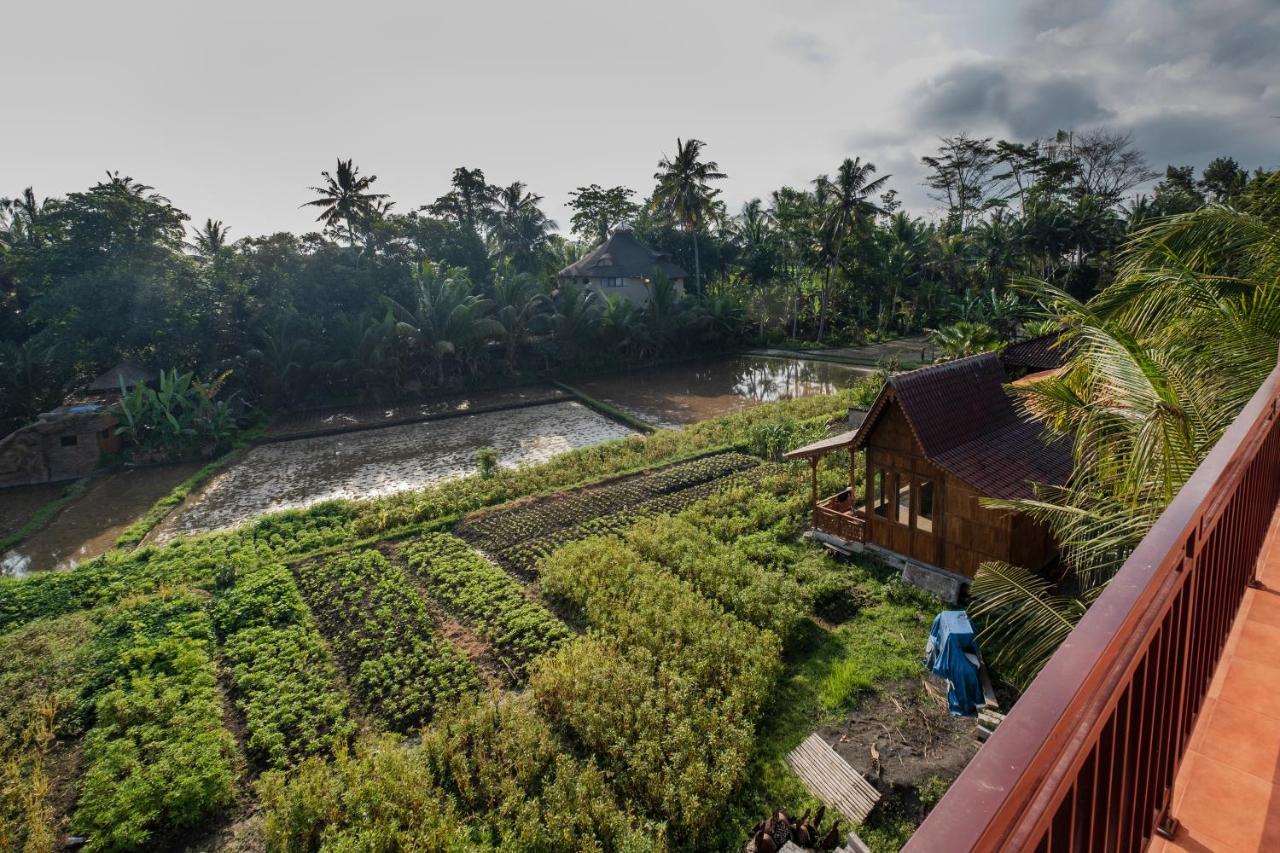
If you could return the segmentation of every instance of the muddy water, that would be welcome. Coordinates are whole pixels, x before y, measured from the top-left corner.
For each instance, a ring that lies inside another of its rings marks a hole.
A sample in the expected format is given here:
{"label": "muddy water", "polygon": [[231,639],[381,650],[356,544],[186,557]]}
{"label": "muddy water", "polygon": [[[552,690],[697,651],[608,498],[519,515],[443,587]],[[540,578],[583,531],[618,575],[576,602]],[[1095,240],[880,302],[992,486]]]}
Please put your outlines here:
{"label": "muddy water", "polygon": [[67,505],[50,524],[0,557],[0,575],[20,576],[35,572],[69,568],[106,552],[127,526],[137,520],[158,500],[199,469],[198,463],[152,467],[106,474],[93,479],[84,494]]}
{"label": "muddy water", "polygon": [[847,387],[870,373],[867,369],[823,361],[746,355],[627,373],[577,383],[582,391],[658,426],[676,427],[746,408],[764,402],[830,393]]}
{"label": "muddy water", "polygon": [[200,493],[163,523],[154,536],[159,541],[186,534],[233,527],[261,514],[306,506],[337,498],[374,498],[475,473],[474,450],[487,446],[498,450],[499,464],[507,467],[545,461],[559,453],[631,434],[626,428],[595,413],[575,401],[552,404],[261,445],[212,480]]}
{"label": "muddy water", "polygon": [[38,484],[34,485],[19,486],[0,489],[0,538],[15,533],[31,520],[35,513],[42,507],[62,494],[67,484]]}

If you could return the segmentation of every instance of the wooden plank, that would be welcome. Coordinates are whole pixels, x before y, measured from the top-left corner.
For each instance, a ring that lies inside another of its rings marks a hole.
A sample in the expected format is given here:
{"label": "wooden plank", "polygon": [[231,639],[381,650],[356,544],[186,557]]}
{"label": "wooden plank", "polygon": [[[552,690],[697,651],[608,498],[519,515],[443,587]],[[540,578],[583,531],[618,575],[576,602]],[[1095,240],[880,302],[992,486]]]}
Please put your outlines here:
{"label": "wooden plank", "polygon": [[787,763],[817,798],[836,808],[856,825],[861,824],[880,798],[879,792],[830,747],[816,732],[800,744],[787,757]]}

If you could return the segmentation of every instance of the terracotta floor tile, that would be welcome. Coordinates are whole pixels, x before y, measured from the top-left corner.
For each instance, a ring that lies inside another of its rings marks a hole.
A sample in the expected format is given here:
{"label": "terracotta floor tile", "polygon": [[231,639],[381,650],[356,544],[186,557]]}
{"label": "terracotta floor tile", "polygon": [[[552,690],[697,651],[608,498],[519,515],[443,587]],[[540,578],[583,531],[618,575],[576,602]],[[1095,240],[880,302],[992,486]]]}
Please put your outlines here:
{"label": "terracotta floor tile", "polygon": [[1239,627],[1239,637],[1233,653],[1235,657],[1274,665],[1280,662],[1280,626],[1269,625],[1265,622],[1247,619]]}
{"label": "terracotta floor tile", "polygon": [[1280,666],[1240,658],[1225,659],[1220,666],[1226,666],[1226,673],[1218,698],[1237,704],[1262,715],[1275,719],[1280,719],[1280,677]]}
{"label": "terracotta floor tile", "polygon": [[1187,769],[1190,773],[1187,791],[1176,814],[1189,840],[1203,837],[1214,838],[1239,851],[1261,850],[1267,823],[1272,791],[1271,785],[1249,774],[1196,753],[1194,760]]}
{"label": "terracotta floor tile", "polygon": [[1207,725],[1198,725],[1196,733],[1205,732],[1198,744],[1193,734],[1192,748],[1214,760],[1250,774],[1267,783],[1280,782],[1280,722],[1225,700],[1218,702]]}
{"label": "terracotta floor tile", "polygon": [[1210,727],[1211,719],[1218,700],[1212,697],[1205,699],[1199,715],[1195,722],[1188,744],[1190,750],[1199,751]]}
{"label": "terracotta floor tile", "polygon": [[1263,590],[1251,591],[1252,601],[1249,613],[1249,617],[1252,621],[1259,622],[1280,628],[1280,592],[1269,589]]}

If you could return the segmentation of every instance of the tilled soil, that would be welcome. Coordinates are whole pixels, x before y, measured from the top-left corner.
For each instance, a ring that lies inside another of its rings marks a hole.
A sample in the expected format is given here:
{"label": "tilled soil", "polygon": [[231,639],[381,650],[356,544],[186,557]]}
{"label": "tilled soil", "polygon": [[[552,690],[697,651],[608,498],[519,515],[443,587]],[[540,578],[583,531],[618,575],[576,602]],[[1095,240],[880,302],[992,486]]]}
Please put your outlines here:
{"label": "tilled soil", "polygon": [[824,727],[818,732],[853,768],[866,775],[882,791],[916,789],[936,776],[947,783],[957,777],[980,746],[976,736],[976,717],[952,717],[947,710],[945,684],[931,675],[897,682],[866,699],[839,724]]}

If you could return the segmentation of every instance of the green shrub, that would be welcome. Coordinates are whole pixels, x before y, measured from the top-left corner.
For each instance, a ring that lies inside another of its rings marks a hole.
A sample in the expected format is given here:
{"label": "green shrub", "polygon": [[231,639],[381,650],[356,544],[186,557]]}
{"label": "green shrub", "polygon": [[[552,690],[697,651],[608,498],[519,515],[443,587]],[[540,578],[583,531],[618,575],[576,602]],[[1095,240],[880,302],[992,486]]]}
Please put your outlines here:
{"label": "green shrub", "polygon": [[582,743],[602,757],[617,776],[619,787],[680,832],[706,827],[740,779],[752,752],[755,720],[779,671],[780,643],[771,632],[759,630],[723,612],[686,584],[641,558],[615,538],[606,537],[569,544],[542,562],[543,589],[580,607],[594,628],[538,662],[530,683],[544,711],[568,727]]}

